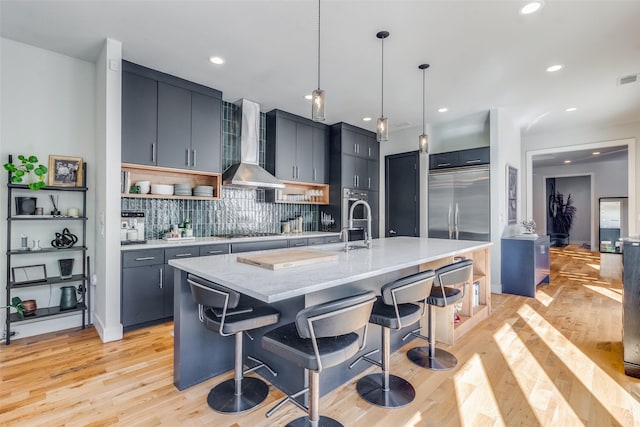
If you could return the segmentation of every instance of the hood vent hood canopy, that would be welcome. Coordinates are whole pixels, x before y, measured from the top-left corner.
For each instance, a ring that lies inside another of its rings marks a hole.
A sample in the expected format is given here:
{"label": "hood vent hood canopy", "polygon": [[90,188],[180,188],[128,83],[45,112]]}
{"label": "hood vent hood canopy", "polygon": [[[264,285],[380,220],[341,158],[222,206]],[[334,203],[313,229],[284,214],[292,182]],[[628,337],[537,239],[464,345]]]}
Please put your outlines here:
{"label": "hood vent hood canopy", "polygon": [[259,143],[260,111],[259,104],[245,99],[234,102],[241,108],[241,127],[240,142],[241,162],[233,165],[226,169],[223,174],[223,185],[237,186],[259,188],[284,188],[285,186],[281,181],[259,166],[258,160],[259,152]]}

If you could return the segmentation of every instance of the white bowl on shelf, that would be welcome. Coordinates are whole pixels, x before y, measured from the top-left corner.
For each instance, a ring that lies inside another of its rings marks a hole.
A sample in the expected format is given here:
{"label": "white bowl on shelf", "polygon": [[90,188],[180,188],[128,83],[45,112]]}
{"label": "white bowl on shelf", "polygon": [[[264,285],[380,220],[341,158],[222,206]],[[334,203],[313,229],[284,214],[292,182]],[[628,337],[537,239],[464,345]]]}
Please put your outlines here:
{"label": "white bowl on shelf", "polygon": [[150,181],[139,181],[134,184],[140,188],[140,193],[143,194],[148,194],[150,190]]}
{"label": "white bowl on shelf", "polygon": [[159,184],[151,184],[151,194],[158,195],[173,195],[174,193],[174,189],[173,185]]}

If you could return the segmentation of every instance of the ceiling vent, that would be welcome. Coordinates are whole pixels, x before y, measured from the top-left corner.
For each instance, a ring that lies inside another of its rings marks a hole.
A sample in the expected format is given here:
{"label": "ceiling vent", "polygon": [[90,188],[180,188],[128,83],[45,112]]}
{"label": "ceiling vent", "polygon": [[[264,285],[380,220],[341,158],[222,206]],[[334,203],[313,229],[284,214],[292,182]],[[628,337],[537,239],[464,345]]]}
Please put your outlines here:
{"label": "ceiling vent", "polygon": [[631,74],[633,75],[629,75],[619,78],[619,82],[618,80],[619,85],[631,84],[632,83],[637,83],[640,78],[640,74]]}

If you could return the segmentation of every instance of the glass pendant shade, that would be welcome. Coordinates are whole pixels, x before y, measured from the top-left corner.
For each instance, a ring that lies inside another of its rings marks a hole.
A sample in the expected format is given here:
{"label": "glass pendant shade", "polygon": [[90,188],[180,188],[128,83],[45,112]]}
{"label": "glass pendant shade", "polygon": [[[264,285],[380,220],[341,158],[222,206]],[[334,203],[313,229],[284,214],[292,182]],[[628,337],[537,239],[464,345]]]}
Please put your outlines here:
{"label": "glass pendant shade", "polygon": [[384,142],[388,141],[388,118],[384,117],[381,117],[377,119],[377,141],[380,142]]}
{"label": "glass pendant shade", "polygon": [[428,135],[424,133],[419,136],[419,149],[420,153],[427,154],[428,154],[428,147],[429,149],[428,142]]}
{"label": "glass pendant shade", "polygon": [[312,120],[317,121],[325,121],[325,91],[320,89],[315,89],[312,94]]}

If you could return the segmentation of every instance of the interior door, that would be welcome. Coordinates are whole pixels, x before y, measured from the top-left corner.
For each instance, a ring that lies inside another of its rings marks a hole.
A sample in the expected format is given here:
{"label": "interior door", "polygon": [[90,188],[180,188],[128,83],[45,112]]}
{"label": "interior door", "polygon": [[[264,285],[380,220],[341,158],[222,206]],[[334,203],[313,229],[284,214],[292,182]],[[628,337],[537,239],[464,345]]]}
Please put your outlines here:
{"label": "interior door", "polygon": [[385,237],[404,236],[419,236],[420,232],[419,227],[419,175],[418,171],[419,159],[418,151],[385,156],[386,193],[385,202]]}
{"label": "interior door", "polygon": [[428,237],[448,239],[453,238],[453,216],[454,181],[455,173],[449,172],[430,173],[428,177]]}

